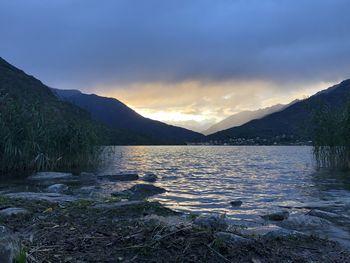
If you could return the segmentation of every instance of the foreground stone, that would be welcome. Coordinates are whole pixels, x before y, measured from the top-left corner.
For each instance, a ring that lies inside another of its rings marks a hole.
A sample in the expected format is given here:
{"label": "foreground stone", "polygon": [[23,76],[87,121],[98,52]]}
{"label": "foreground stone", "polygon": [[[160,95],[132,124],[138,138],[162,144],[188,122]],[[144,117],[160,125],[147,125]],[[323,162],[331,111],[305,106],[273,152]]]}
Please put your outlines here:
{"label": "foreground stone", "polygon": [[93,205],[92,208],[99,209],[116,209],[120,208],[129,207],[137,205],[141,205],[145,203],[144,201],[121,201],[123,202],[109,203],[101,203]]}
{"label": "foreground stone", "polygon": [[145,174],[142,178],[143,181],[150,182],[155,182],[158,178],[155,174],[151,173],[147,173],[149,174]]}
{"label": "foreground stone", "polygon": [[274,213],[261,216],[264,220],[275,221],[282,221],[286,219],[288,219],[289,215],[289,212],[287,211],[282,211]]}
{"label": "foreground stone", "polygon": [[229,245],[235,246],[236,245],[248,244],[253,242],[253,241],[247,238],[242,237],[238,235],[232,234],[234,233],[224,232],[218,232],[214,234],[214,236],[215,238]]}
{"label": "foreground stone", "polygon": [[203,214],[199,216],[194,220],[194,224],[199,226],[205,228],[217,231],[222,231],[227,229],[228,225],[225,218],[223,216],[216,214],[211,214],[209,215]]}
{"label": "foreground stone", "polygon": [[70,173],[52,172],[38,172],[38,173],[31,175],[33,176],[28,177],[28,179],[37,180],[43,180],[58,179],[62,179],[71,178],[73,175]]}
{"label": "foreground stone", "polygon": [[112,196],[126,198],[132,200],[141,200],[149,197],[155,195],[164,193],[167,191],[163,188],[157,187],[153,185],[147,184],[139,184],[130,188],[130,189],[119,192],[112,193]]}
{"label": "foreground stone", "polygon": [[18,239],[9,229],[4,226],[0,226],[0,262],[3,263],[11,263],[15,262],[16,257],[19,253],[20,249],[20,244]]}
{"label": "foreground stone", "polygon": [[111,181],[134,181],[139,179],[139,178],[138,174],[134,174],[130,173],[132,174],[117,174],[113,175],[109,174],[102,174],[98,175],[99,178]]}
{"label": "foreground stone", "polygon": [[330,212],[320,210],[316,209],[311,210],[308,214],[309,215],[319,217],[325,219],[330,220],[341,217],[337,214]]}
{"label": "foreground stone", "polygon": [[5,216],[3,217],[12,216],[27,214],[30,212],[28,210],[23,208],[11,207],[12,208],[7,208],[0,210],[0,216]]}
{"label": "foreground stone", "polygon": [[311,229],[319,229],[330,225],[331,223],[327,220],[314,216],[307,215],[303,214],[292,214],[288,219],[284,221],[279,223],[279,225],[285,228],[300,230]]}
{"label": "foreground stone", "polygon": [[68,186],[64,184],[55,184],[53,185],[52,185],[46,188],[47,193],[48,192],[55,193],[60,193],[64,192],[68,190]]}
{"label": "foreground stone", "polygon": [[13,193],[5,194],[6,197],[17,199],[17,198],[22,199],[36,200],[41,201],[45,201],[54,203],[73,202],[78,200],[76,197],[68,195],[56,193],[45,193],[25,192],[20,192],[16,193]]}

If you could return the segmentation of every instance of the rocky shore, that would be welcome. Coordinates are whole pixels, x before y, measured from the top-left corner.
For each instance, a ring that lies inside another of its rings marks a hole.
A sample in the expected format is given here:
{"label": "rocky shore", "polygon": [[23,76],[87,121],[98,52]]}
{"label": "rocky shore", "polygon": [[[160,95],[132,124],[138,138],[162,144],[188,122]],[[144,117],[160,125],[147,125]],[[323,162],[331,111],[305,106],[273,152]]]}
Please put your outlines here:
{"label": "rocky shore", "polygon": [[[212,214],[184,214],[173,211],[156,202],[147,201],[148,196],[161,193],[166,190],[147,183],[139,183],[127,190],[113,193],[110,197],[101,199],[83,198],[65,193],[68,189],[57,182],[49,187],[51,192],[37,192],[3,193],[0,198],[0,262],[134,262],[251,262],[255,263],[272,262],[350,262],[350,252],[338,243],[298,231],[298,226],[304,224],[327,224],[327,218],[335,215],[315,209],[312,214],[292,215],[284,208],[270,214],[262,215],[263,224],[259,226],[248,226],[239,222],[231,223],[224,215]],[[63,174],[56,174],[55,180],[69,178]],[[30,178],[34,180],[43,180],[44,174],[40,174],[41,178]],[[134,175],[130,175],[131,180],[137,180]],[[122,180],[128,180],[125,175]],[[236,206],[242,203],[234,202]],[[157,179],[153,177],[152,182]]]}

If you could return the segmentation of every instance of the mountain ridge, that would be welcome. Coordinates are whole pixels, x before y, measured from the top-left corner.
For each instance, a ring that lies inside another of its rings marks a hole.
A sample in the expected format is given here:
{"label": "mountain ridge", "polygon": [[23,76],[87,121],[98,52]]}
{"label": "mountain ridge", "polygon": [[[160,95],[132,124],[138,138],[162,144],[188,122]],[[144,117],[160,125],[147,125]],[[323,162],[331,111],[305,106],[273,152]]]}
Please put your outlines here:
{"label": "mountain ridge", "polygon": [[232,115],[213,125],[204,131],[203,130],[203,134],[208,135],[224,130],[231,128],[240,126],[250,121],[255,119],[259,119],[272,113],[282,110],[292,104],[297,102],[299,100],[295,100],[288,104],[277,104],[269,107],[261,108],[257,110],[250,110],[242,111]]}
{"label": "mountain ridge", "polygon": [[53,89],[54,93],[61,99],[69,102],[89,112],[94,119],[113,129],[119,129],[128,130],[151,138],[165,144],[182,144],[188,142],[203,140],[205,138],[202,134],[183,128],[171,125],[144,117],[122,102],[114,98],[100,96],[95,94],[86,94],[77,90],[67,90]]}
{"label": "mountain ridge", "polygon": [[317,93],[308,98],[295,103],[284,109],[266,116],[260,119],[251,121],[238,127],[227,129],[207,136],[207,140],[226,141],[231,141],[240,138],[247,140],[253,140],[259,136],[260,143],[262,140],[266,140],[270,143],[282,138],[284,142],[303,140],[310,140],[312,136],[312,112],[318,110],[321,104],[326,104],[333,109],[339,108],[346,103],[350,93],[350,79],[347,79],[331,87]]}

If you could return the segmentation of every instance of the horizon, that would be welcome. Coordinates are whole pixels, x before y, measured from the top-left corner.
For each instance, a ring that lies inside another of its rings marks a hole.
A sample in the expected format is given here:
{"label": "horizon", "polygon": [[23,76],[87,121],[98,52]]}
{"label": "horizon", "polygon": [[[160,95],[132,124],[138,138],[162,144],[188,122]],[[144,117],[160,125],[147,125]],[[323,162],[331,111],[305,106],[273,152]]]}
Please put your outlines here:
{"label": "horizon", "polygon": [[208,1],[179,1],[175,3],[160,1],[134,4],[128,1],[106,1],[102,3],[91,1],[59,1],[48,6],[36,0],[27,2],[13,1],[0,4],[0,22],[10,26],[0,28],[2,39],[0,44],[1,56],[11,63],[41,80],[48,86],[59,89],[76,89],[84,92],[115,98],[146,117],[200,132],[212,125],[236,113],[247,110],[255,110],[279,104],[287,104],[296,99],[302,99],[349,78],[350,60],[350,34],[347,29],[350,19],[346,12],[348,4],[345,0],[327,1],[260,1],[219,1],[215,3]]}

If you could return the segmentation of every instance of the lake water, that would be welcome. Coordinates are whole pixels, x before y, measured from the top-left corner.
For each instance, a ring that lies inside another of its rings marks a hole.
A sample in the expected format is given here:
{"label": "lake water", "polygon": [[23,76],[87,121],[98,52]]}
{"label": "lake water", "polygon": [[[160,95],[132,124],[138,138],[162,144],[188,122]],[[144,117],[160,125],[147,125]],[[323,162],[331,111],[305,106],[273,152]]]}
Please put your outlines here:
{"label": "lake water", "polygon": [[[168,207],[179,211],[199,213],[200,212],[213,212],[225,214],[231,220],[238,220],[249,223],[261,222],[261,215],[277,210],[281,210],[283,206],[294,207],[289,212],[308,213],[308,207],[321,207],[322,210],[334,213],[340,216],[331,220],[339,229],[321,229],[322,234],[328,230],[326,234],[339,240],[347,242],[350,248],[350,175],[325,171],[316,171],[312,155],[312,148],[307,146],[125,146],[107,147],[102,164],[97,172],[102,174],[137,173],[141,176],[147,173],[157,174],[158,179],[154,184],[167,190],[165,194],[158,195],[152,199],[159,201]],[[6,192],[21,191],[43,191],[47,185],[34,183],[29,180],[11,180],[0,183],[0,191]],[[141,181],[129,182],[112,182],[104,179],[98,186],[97,190],[98,196],[109,196],[111,192],[126,189]],[[83,181],[68,183],[73,194],[79,194],[81,187],[91,187],[97,182]],[[243,203],[241,207],[232,207],[229,202],[241,199]]]}
{"label": "lake water", "polygon": [[[140,174],[147,173],[155,173],[160,179],[154,184],[169,190],[166,194],[161,195],[155,199],[165,203],[169,207],[183,211],[208,212],[218,212],[241,218],[250,217],[255,214],[260,214],[287,202],[307,202],[324,200],[343,201],[350,201],[350,179],[343,178],[337,174],[333,175],[328,172],[317,172],[312,157],[312,148],[307,146],[155,146],[139,146],[135,147],[115,147],[109,155],[109,160],[101,170],[106,173],[135,172]],[[238,209],[233,209],[229,202],[234,200],[241,200],[244,204]]]}
{"label": "lake water", "polygon": [[[248,226],[257,222],[261,223],[261,215],[275,211],[279,211],[284,207],[294,207],[288,212],[306,214],[310,211],[310,207],[337,214],[337,218],[327,218],[336,226],[312,229],[311,233],[319,234],[324,237],[329,237],[350,247],[350,174],[337,173],[328,171],[317,171],[312,154],[312,148],[308,146],[138,146],[136,147],[115,147],[109,153],[105,163],[100,172],[105,173],[134,172],[141,174],[154,173],[159,177],[155,185],[166,189],[167,193],[158,196],[152,199],[160,202],[173,209],[184,212],[219,213],[226,214],[229,219],[246,222]],[[120,184],[105,184],[107,192],[121,190]],[[243,203],[241,207],[232,207],[229,202],[240,199]]]}

